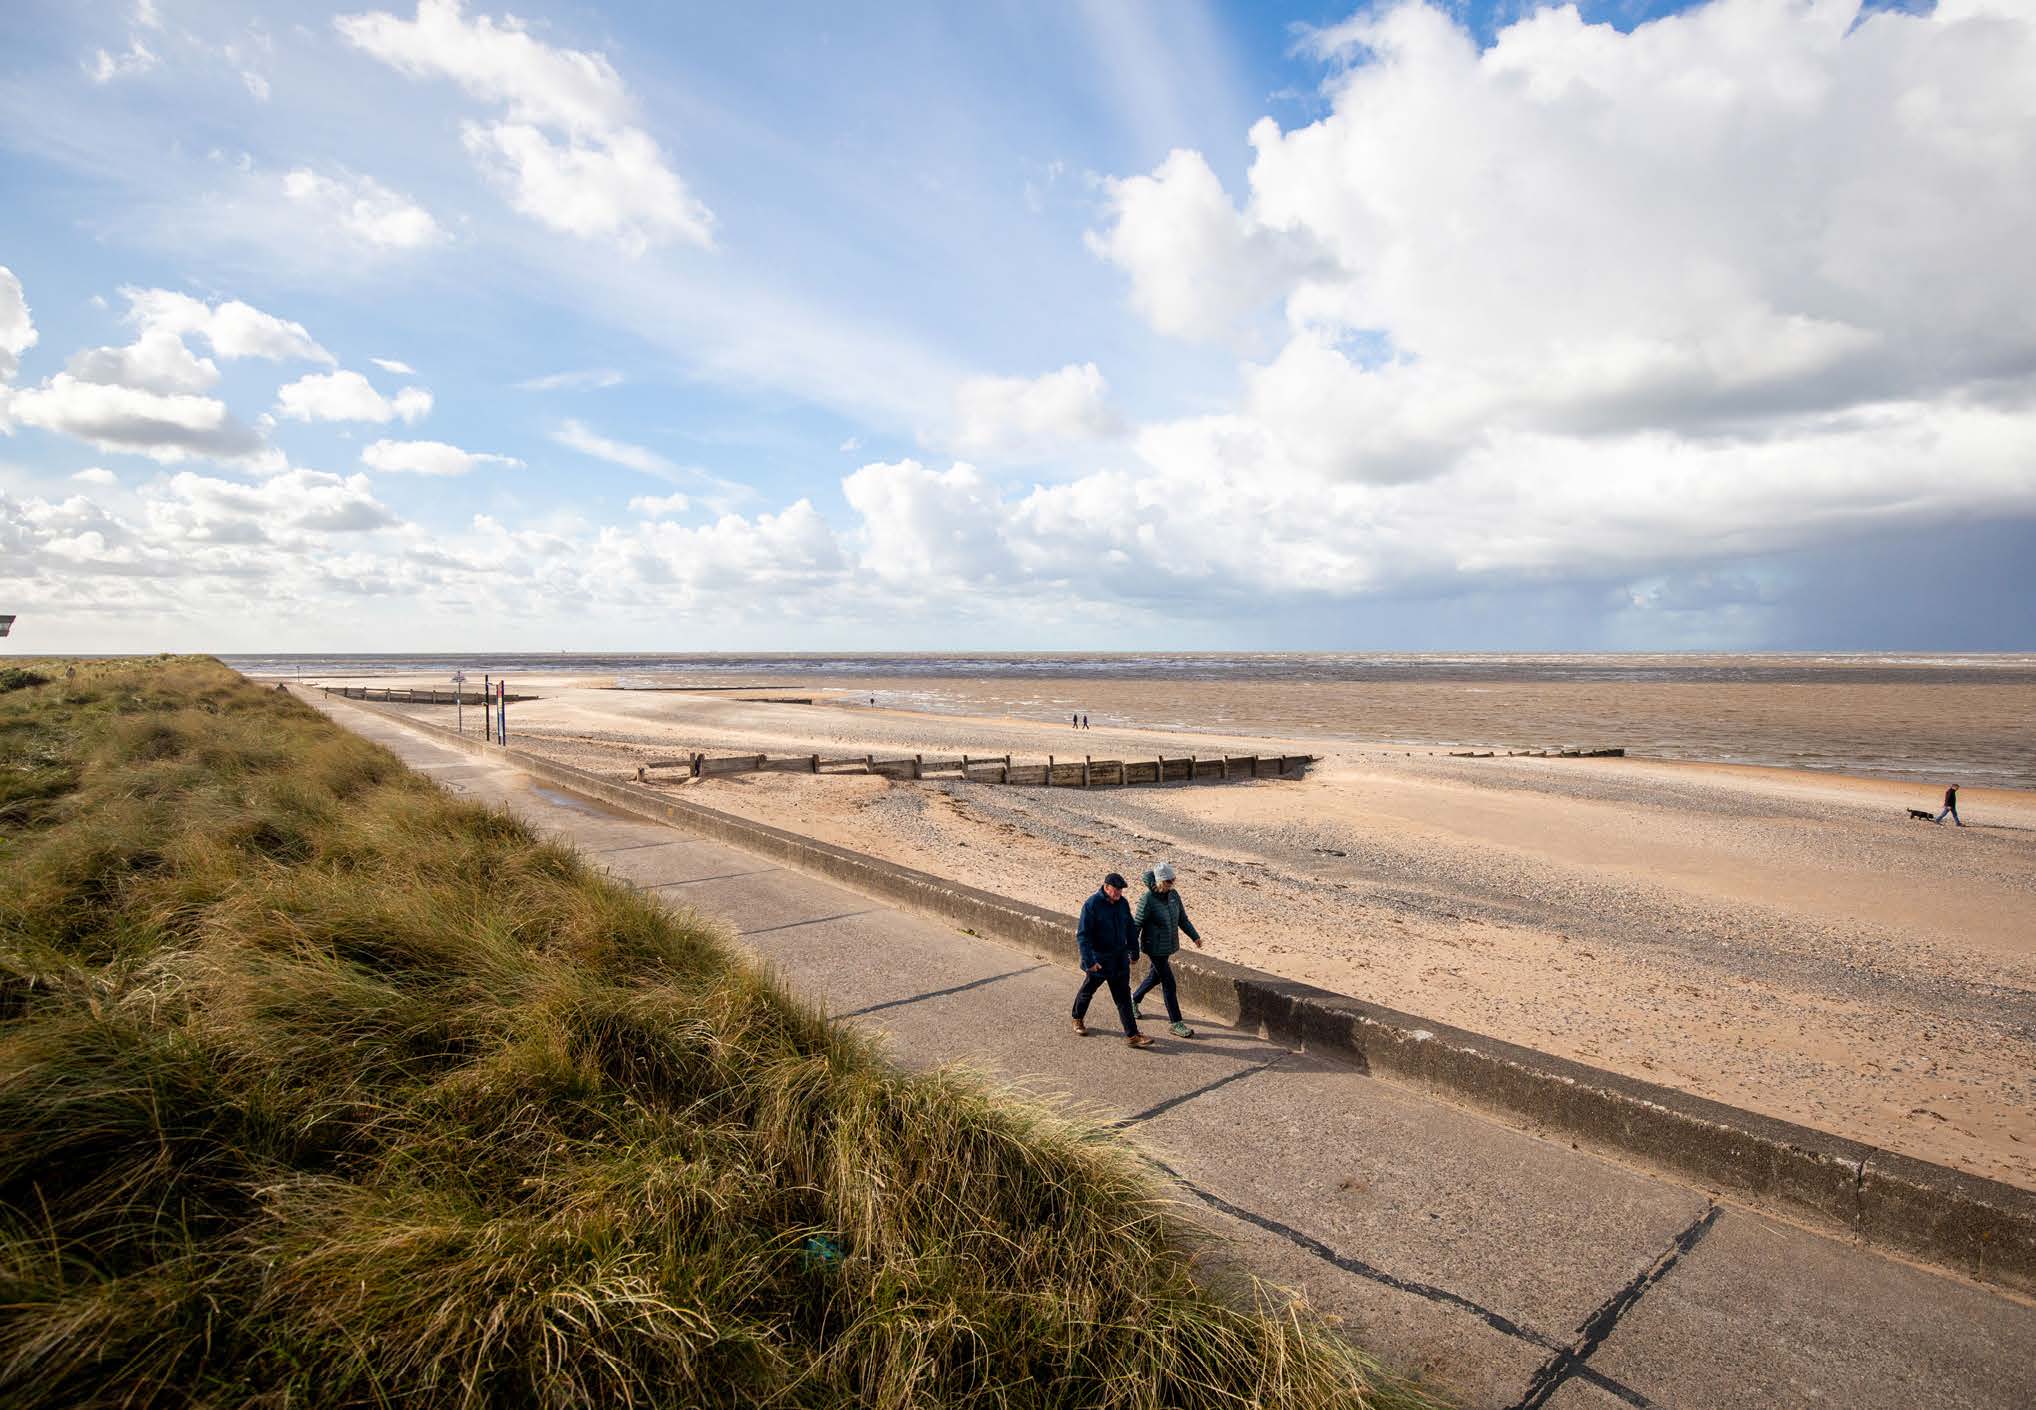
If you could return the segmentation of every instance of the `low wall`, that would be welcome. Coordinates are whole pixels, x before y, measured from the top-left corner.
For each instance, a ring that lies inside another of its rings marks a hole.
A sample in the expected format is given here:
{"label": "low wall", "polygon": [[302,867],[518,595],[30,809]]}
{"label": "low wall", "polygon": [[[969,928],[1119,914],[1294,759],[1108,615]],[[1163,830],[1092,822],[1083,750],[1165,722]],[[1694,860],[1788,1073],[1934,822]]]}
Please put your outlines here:
{"label": "low wall", "polygon": [[[1174,961],[1186,1004],[1292,1047],[1324,1053],[1378,1076],[1654,1166],[1714,1190],[1839,1228],[1866,1243],[1936,1262],[1982,1281],[2036,1294],[2036,1193],[1445,1025],[1229,962],[1183,952]],[[592,799],[766,856],[867,893],[954,921],[959,927],[1074,967],[1074,918],[729,814],[573,768],[516,748],[498,748],[369,702],[348,701],[472,752],[504,757],[535,776]]]}

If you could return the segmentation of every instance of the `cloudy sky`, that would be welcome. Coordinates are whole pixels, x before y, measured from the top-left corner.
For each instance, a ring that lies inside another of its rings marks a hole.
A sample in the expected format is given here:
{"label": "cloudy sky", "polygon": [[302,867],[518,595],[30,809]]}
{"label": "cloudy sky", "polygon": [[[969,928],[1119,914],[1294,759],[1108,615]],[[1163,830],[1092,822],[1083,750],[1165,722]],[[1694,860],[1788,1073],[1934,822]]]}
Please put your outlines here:
{"label": "cloudy sky", "polygon": [[13,650],[1222,648],[1345,649],[2036,649],[2036,0],[1952,0],[1920,11],[1772,0],[1559,7],[1085,0],[745,5],[568,0],[228,4],[228,0],[9,0],[0,7],[0,610],[22,614]]}

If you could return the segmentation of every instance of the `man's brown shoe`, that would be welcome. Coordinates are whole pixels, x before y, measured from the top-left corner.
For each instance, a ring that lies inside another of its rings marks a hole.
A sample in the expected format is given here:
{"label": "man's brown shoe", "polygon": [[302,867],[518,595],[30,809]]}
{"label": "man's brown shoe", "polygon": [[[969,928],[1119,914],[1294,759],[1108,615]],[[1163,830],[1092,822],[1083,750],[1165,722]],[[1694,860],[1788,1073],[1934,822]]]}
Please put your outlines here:
{"label": "man's brown shoe", "polygon": [[1079,1018],[1072,1019],[1072,1030],[1076,1036],[1087,1036],[1089,1031],[1086,1026],[1085,1022]]}
{"label": "man's brown shoe", "polygon": [[1140,1049],[1152,1046],[1154,1041],[1151,1037],[1141,1034],[1133,1034],[1127,1036],[1125,1040],[1127,1046]]}

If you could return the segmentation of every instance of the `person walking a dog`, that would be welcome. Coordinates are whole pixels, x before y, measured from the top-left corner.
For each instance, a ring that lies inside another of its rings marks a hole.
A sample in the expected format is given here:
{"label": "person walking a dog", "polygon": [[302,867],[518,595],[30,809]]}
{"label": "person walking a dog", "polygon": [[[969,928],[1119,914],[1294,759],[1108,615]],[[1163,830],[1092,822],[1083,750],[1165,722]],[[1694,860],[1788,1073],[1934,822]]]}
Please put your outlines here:
{"label": "person walking a dog", "polygon": [[1129,987],[1130,967],[1139,943],[1130,905],[1123,896],[1127,884],[1121,875],[1112,871],[1081,908],[1077,930],[1079,961],[1085,977],[1072,1006],[1072,1029],[1077,1036],[1087,1036],[1085,1017],[1096,990],[1107,984],[1120,1019],[1126,1044],[1134,1048],[1151,1047],[1153,1040],[1139,1032]]}
{"label": "person walking a dog", "polygon": [[1944,807],[1934,820],[1940,826],[1946,816],[1950,816],[1957,825],[1962,828],[1963,824],[1957,812],[1957,801],[1958,785],[1954,783],[1948,787],[1944,796]]}
{"label": "person walking a dog", "polygon": [[1176,978],[1171,967],[1171,957],[1179,950],[1180,934],[1184,931],[1199,950],[1203,941],[1185,912],[1184,901],[1175,888],[1175,872],[1170,863],[1162,862],[1142,875],[1146,890],[1140,898],[1134,914],[1139,946],[1149,959],[1149,969],[1132,996],[1134,1016],[1142,1016],[1137,1007],[1156,984],[1161,988],[1172,1035],[1191,1039],[1195,1032],[1185,1022],[1178,1003]]}

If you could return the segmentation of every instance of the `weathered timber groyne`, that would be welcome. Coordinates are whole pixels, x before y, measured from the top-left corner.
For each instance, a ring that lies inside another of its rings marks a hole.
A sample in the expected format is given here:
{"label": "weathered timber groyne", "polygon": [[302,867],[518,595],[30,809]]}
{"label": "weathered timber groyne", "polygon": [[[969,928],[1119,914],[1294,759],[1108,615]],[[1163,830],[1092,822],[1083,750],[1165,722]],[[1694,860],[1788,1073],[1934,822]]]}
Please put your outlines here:
{"label": "weathered timber groyne", "polygon": [[877,758],[873,755],[835,757],[811,755],[770,756],[766,754],[715,756],[694,753],[681,758],[644,761],[636,767],[638,782],[659,782],[653,771],[683,769],[687,779],[760,772],[835,773],[867,774],[914,780],[950,776],[969,782],[1015,786],[1095,788],[1182,783],[1207,783],[1299,777],[1316,756],[1160,756],[1150,761],[1096,760],[1064,761],[1053,755],[1040,763],[1014,763],[1012,755],[986,756]]}
{"label": "weathered timber groyne", "polygon": [[326,695],[338,695],[346,699],[402,704],[482,705],[525,702],[541,697],[513,693],[491,697],[478,690],[462,691],[428,688],[320,687]]}

